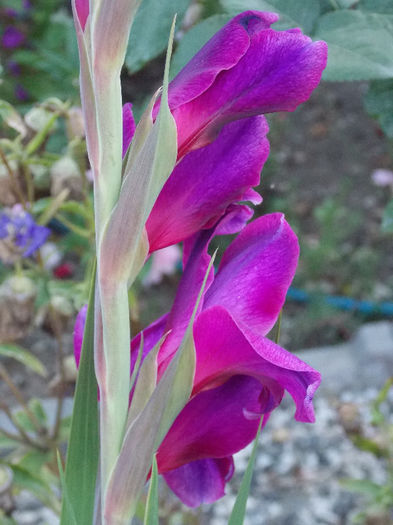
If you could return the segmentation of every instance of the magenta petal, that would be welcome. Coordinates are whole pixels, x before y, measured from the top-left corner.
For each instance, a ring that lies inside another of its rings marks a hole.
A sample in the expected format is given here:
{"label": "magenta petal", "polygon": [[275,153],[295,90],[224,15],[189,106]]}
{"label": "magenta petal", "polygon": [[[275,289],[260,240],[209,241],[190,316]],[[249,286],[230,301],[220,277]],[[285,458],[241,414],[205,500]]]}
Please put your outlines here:
{"label": "magenta petal", "polygon": [[262,397],[263,387],[259,381],[251,377],[239,375],[231,378],[220,386],[201,392],[193,397],[179,414],[158,450],[157,459],[159,472],[163,473],[196,460],[229,456],[240,450],[250,443],[256,434],[261,414],[272,407],[268,398]]}
{"label": "magenta petal", "polygon": [[211,86],[219,73],[224,70],[228,70],[235,66],[247,51],[250,44],[249,29],[245,21],[252,18],[253,30],[267,28],[279,18],[277,14],[248,11],[235,17],[211,38],[183,69],[179,73],[170,84],[169,97],[169,103],[171,111],[199,96]]}
{"label": "magenta petal", "polygon": [[203,504],[213,503],[220,498],[225,495],[225,485],[232,477],[234,470],[233,460],[232,457],[225,458],[209,459],[194,461],[176,469],[165,473],[164,477],[169,487],[179,498],[183,503],[190,507],[197,507]]}
{"label": "magenta petal", "polygon": [[186,155],[173,172],[163,188],[147,221],[147,229],[151,251],[179,242],[203,228],[210,228],[223,215],[230,204],[249,199],[255,202],[258,199],[255,192],[251,193],[250,189],[260,183],[260,173],[269,153],[269,144],[266,137],[268,127],[264,116],[259,116],[226,125],[218,137],[212,144]]}
{"label": "magenta petal", "polygon": [[[222,49],[230,50],[240,45],[239,59],[231,66],[222,68],[208,87],[198,92],[187,100],[183,92],[188,89],[188,78],[190,74],[185,75],[184,71],[190,69],[193,64],[193,59],[176,78],[176,92],[180,92],[179,85],[182,81],[185,86],[182,93],[182,104],[177,101],[171,105],[178,129],[179,158],[192,149],[197,149],[211,142],[225,123],[238,119],[258,114],[280,111],[292,111],[301,103],[307,100],[313,90],[318,84],[327,61],[327,45],[323,42],[314,42],[298,30],[278,31],[267,28],[274,19],[269,21],[267,17],[276,15],[254,11],[242,13],[226,25],[198,54],[198,63],[204,61],[205,67],[210,64],[211,54],[206,51],[215,44],[214,39],[218,39]],[[241,44],[232,38],[228,28],[241,38]],[[199,86],[194,76],[192,86]]]}
{"label": "magenta petal", "polygon": [[[184,244],[184,272],[177,291],[173,306],[168,316],[165,330],[169,333],[159,353],[160,377],[168,362],[168,358],[174,353],[181,341],[192,315],[211,258],[207,250],[212,237],[216,234],[233,233],[244,226],[244,221],[250,218],[250,210],[245,206],[233,205],[228,208],[227,214],[221,218],[215,227],[208,230],[204,230],[187,239]],[[213,281],[213,267],[206,283],[197,314],[203,309],[204,297]]]}
{"label": "magenta petal", "polygon": [[255,377],[267,388],[271,395],[269,412],[280,400],[281,391],[285,389],[290,393],[296,404],[295,418],[300,421],[310,422],[314,421],[314,415],[312,403],[313,396],[320,383],[320,374],[298,358],[266,338],[253,334],[246,336],[239,328],[230,315],[223,307],[217,306],[203,311],[194,325],[194,337],[196,348],[196,372],[194,382],[194,394],[217,384],[236,374],[243,374]]}
{"label": "magenta petal", "polygon": [[135,130],[136,126],[132,111],[132,103],[126,103],[123,107],[123,135],[122,156],[124,157],[132,140]]}
{"label": "magenta petal", "polygon": [[74,350],[74,354],[77,367],[79,366],[81,352],[83,340],[84,330],[86,320],[87,310],[87,305],[84,305],[78,313],[75,323],[74,328],[73,342]]}
{"label": "magenta petal", "polygon": [[208,291],[205,298],[205,308],[215,305],[220,305],[226,308],[238,324],[253,329],[264,336],[274,325],[285,300],[285,296],[294,276],[298,260],[299,250],[297,238],[282,214],[276,213],[261,217],[246,226],[225,252],[213,284]]}
{"label": "magenta petal", "polygon": [[[327,45],[323,42],[312,42],[310,38],[300,33],[285,31],[275,31],[270,29],[262,31],[253,37],[249,50],[236,67],[220,76],[214,84],[214,88],[200,96],[192,108],[190,103],[186,109],[193,114],[203,109],[204,113],[217,120],[222,122],[256,114],[280,111],[293,111],[301,103],[307,100],[313,90],[318,85],[327,60]],[[200,120],[204,117],[200,113]]]}
{"label": "magenta petal", "polygon": [[78,18],[82,31],[84,31],[89,13],[89,0],[75,0],[75,5],[76,11]]}

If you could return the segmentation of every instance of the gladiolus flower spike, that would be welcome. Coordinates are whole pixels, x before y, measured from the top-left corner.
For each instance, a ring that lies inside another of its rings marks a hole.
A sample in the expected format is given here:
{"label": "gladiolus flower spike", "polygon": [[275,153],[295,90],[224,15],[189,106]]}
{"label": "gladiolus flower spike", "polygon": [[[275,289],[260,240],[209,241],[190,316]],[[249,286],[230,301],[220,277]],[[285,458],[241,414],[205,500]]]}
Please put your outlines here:
{"label": "gladiolus flower spike", "polygon": [[[319,82],[327,60],[327,48],[325,42],[313,42],[298,29],[278,32],[270,27],[278,18],[274,13],[248,11],[235,17],[202,48],[169,85],[168,103],[176,123],[178,142],[177,164],[161,191],[146,222],[150,252],[184,241],[184,271],[171,311],[143,331],[143,361],[166,333],[166,337],[157,354],[158,383],[176,353],[187,329],[210,261],[208,246],[215,235],[241,232],[225,252],[216,275],[210,271],[193,325],[196,359],[195,375],[189,400],[172,425],[157,451],[158,471],[181,500],[191,507],[215,501],[224,494],[226,484],[233,474],[233,455],[254,440],[262,413],[266,424],[270,414],[280,403],[286,390],[296,404],[295,419],[311,423],[314,419],[312,400],[321,380],[319,373],[266,337],[277,320],[296,269],[299,249],[296,236],[281,213],[266,215],[245,226],[253,212],[244,202],[260,203],[261,197],[252,189],[259,184],[260,172],[269,154],[268,127],[263,114],[280,111],[292,111],[309,97]],[[135,128],[130,105],[123,107],[123,158],[128,150]],[[77,363],[80,355],[85,313],[82,309],[76,321],[74,344]],[[77,16],[83,32],[89,14],[88,1],[75,0]],[[138,334],[131,342],[131,374],[137,361],[142,335]],[[159,99],[153,109],[153,119],[157,117],[160,105]]]}
{"label": "gladiolus flower spike", "polygon": [[[295,235],[281,214],[272,214],[260,218],[247,226],[225,252],[216,276],[210,276],[194,326],[194,336],[196,351],[196,369],[192,394],[189,401],[177,418],[158,450],[157,458],[159,474],[163,474],[169,486],[183,502],[192,507],[212,502],[224,495],[225,485],[233,473],[232,455],[246,446],[255,436],[261,414],[268,414],[280,404],[285,390],[289,392],[296,404],[295,419],[311,423],[314,419],[312,397],[320,382],[319,373],[265,337],[276,321],[284,302],[286,293],[294,275],[298,257],[298,243]],[[217,226],[197,234],[185,242],[185,269],[171,312],[144,330],[144,358],[164,334],[170,332],[158,354],[157,361],[160,378],[181,342],[210,259],[207,248],[214,234],[226,233],[239,209],[235,209],[219,221]],[[76,323],[75,338],[75,355],[79,358],[83,321],[83,312]],[[131,360],[134,367],[140,343],[140,334],[131,342]]]}

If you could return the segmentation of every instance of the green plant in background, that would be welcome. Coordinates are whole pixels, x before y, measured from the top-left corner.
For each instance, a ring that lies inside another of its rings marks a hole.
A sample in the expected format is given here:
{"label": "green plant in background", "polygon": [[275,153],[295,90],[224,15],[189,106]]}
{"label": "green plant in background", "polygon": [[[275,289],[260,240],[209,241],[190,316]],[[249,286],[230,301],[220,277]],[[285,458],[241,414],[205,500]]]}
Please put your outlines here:
{"label": "green plant in background", "polygon": [[[43,504],[56,512],[60,511],[57,451],[68,439],[70,419],[62,416],[67,385],[75,380],[75,364],[64,353],[64,338],[69,321],[86,300],[88,284],[84,280],[85,271],[89,272],[91,265],[90,248],[94,233],[91,186],[86,174],[87,168],[85,138],[80,108],[51,98],[32,108],[23,116],[7,102],[0,100],[0,111],[2,136],[0,145],[0,380],[11,395],[10,405],[2,399],[0,407],[8,426],[0,427],[1,466],[11,477],[8,493],[7,513],[12,511],[13,495],[23,489],[32,492]],[[33,325],[45,326],[52,334],[56,343],[57,374],[50,382],[51,389],[56,398],[53,418],[49,418],[41,401],[35,398],[26,399],[7,371],[5,364],[13,359],[25,366],[29,374],[37,374],[45,380],[49,380],[47,367],[28,349],[15,342],[22,340],[30,331]],[[72,270],[77,263],[79,269],[77,274]],[[16,403],[18,408],[11,408]]]}
{"label": "green plant in background", "polygon": [[327,198],[312,211],[316,226],[316,236],[304,236],[302,247],[303,259],[298,279],[303,285],[312,281],[326,283],[336,293],[355,297],[369,296],[372,291],[376,268],[379,258],[377,253],[366,245],[354,251],[350,239],[359,229],[363,221],[362,213],[350,211],[344,204],[341,197]]}
{"label": "green plant in background", "polygon": [[53,96],[65,99],[70,99],[77,103],[79,99],[79,69],[77,45],[71,18],[68,11],[69,5],[61,0],[37,0],[33,2],[26,0],[4,0],[1,5],[0,12],[0,61],[2,65],[2,72],[0,76],[0,98],[10,102],[29,103]]}
{"label": "green plant in background", "polygon": [[364,495],[368,505],[366,510],[358,514],[355,518],[356,523],[371,524],[376,522],[390,524],[393,510],[393,424],[387,417],[385,408],[392,390],[393,384],[393,378],[390,378],[385,384],[372,404],[371,411],[371,422],[375,429],[375,433],[373,437],[369,437],[358,433],[350,434],[351,439],[359,449],[373,454],[379,458],[384,458],[386,466],[386,482],[381,484],[366,480],[349,479],[341,481],[343,485],[350,490]]}

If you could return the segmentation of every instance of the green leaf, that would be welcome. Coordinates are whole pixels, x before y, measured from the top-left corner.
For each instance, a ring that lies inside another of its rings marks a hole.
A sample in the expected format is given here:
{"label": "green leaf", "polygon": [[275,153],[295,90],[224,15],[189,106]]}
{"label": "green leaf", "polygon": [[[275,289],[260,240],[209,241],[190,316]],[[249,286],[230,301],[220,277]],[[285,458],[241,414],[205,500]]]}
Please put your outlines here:
{"label": "green leaf", "polygon": [[94,369],[94,307],[95,269],[93,272],[80,361],[74,403],[66,466],[65,480],[68,498],[63,498],[61,517],[61,525],[69,525],[73,519],[74,514],[77,518],[77,523],[81,525],[90,524],[93,520],[95,497],[95,489],[99,450],[98,431],[97,384]]}
{"label": "green leaf", "polygon": [[320,6],[319,1],[315,0],[248,0],[246,7],[243,0],[221,0],[221,4],[227,12],[237,13],[245,10],[245,9],[274,12],[280,14],[280,20],[272,26],[274,29],[279,30],[287,29],[295,27],[299,27],[305,32],[310,34],[320,13]]}
{"label": "green leaf", "polygon": [[358,9],[384,14],[393,14],[393,4],[392,0],[360,0],[358,5]]}
{"label": "green leaf", "polygon": [[4,100],[0,100],[0,118],[5,121],[8,126],[16,130],[23,138],[27,132],[26,127],[21,117],[14,107],[10,104]]}
{"label": "green leaf", "polygon": [[355,446],[361,450],[371,453],[380,458],[384,457],[388,457],[389,453],[387,449],[382,446],[375,441],[366,437],[359,435],[352,436],[352,440]]}
{"label": "green leaf", "polygon": [[393,138],[393,80],[378,80],[371,83],[368,91],[364,99],[365,107],[368,113],[377,119],[383,131],[389,138]]}
{"label": "green leaf", "polygon": [[246,510],[247,501],[251,485],[253,471],[255,463],[257,452],[259,437],[264,417],[262,415],[258,428],[256,437],[254,441],[252,452],[245,472],[243,477],[237,497],[228,522],[228,525],[242,525],[244,521]]}
{"label": "green leaf", "polygon": [[333,81],[354,81],[393,78],[393,15],[382,15],[351,10],[343,10],[326,14],[320,18],[314,36],[327,42],[329,50],[328,63],[322,79]]}
{"label": "green leaf", "polygon": [[0,450],[3,449],[11,449],[20,446],[20,442],[4,436],[2,434],[1,427],[0,430]]}
{"label": "green leaf", "polygon": [[181,21],[191,0],[171,0],[170,2],[159,0],[144,0],[138,10],[133,24],[125,60],[125,65],[132,74],[140,69],[148,62],[162,53],[167,49],[168,37],[174,15],[177,14],[178,20]]}
{"label": "green leaf", "polygon": [[47,424],[47,415],[44,409],[40,400],[36,398],[31,398],[33,399],[29,400],[28,405],[37,420],[43,428],[45,428]]}
{"label": "green leaf", "polygon": [[69,510],[69,514],[67,518],[71,520],[70,525],[77,525],[77,521],[74,512],[72,504],[70,499],[66,482],[63,467],[61,458],[59,450],[57,450],[57,461],[60,480],[63,493],[63,497]]}
{"label": "green leaf", "polygon": [[223,15],[214,15],[193,26],[182,38],[173,56],[171,67],[171,76],[172,78],[180,71],[208,40],[228,22],[232,17],[232,15],[225,14]]}
{"label": "green leaf", "polygon": [[152,470],[149,489],[146,505],[145,515],[144,520],[144,525],[159,525],[158,504],[158,474],[156,456],[153,456]]}
{"label": "green leaf", "polygon": [[36,496],[42,503],[58,512],[59,510],[59,503],[52,490],[49,484],[44,481],[38,476],[32,474],[32,473],[18,465],[11,465],[10,466],[13,472],[13,485],[20,490],[27,490]]}
{"label": "green leaf", "polygon": [[384,487],[378,484],[368,480],[364,479],[360,480],[354,479],[343,479],[339,481],[343,487],[351,491],[367,495],[373,498],[373,499],[377,498],[384,489]]}
{"label": "green leaf", "polygon": [[46,368],[40,360],[27,350],[18,345],[9,343],[4,343],[0,345],[0,356],[14,359],[21,363],[28,368],[38,374],[44,377],[48,376]]}
{"label": "green leaf", "polygon": [[383,214],[382,223],[381,228],[384,233],[393,233],[393,199],[392,199],[385,208]]}

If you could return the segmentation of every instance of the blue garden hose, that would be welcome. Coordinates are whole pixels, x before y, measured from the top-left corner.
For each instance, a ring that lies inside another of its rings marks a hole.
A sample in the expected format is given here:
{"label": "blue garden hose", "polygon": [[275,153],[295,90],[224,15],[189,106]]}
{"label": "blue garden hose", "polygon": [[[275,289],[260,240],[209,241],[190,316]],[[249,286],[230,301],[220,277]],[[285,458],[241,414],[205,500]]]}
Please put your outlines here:
{"label": "blue garden hose", "polygon": [[377,314],[389,317],[393,317],[393,302],[385,302],[379,303],[371,301],[357,300],[346,296],[322,295],[311,294],[301,289],[291,287],[288,291],[287,298],[291,299],[297,302],[303,303],[307,303],[317,298],[321,300],[326,304],[340,310],[349,311],[354,311],[365,314]]}

